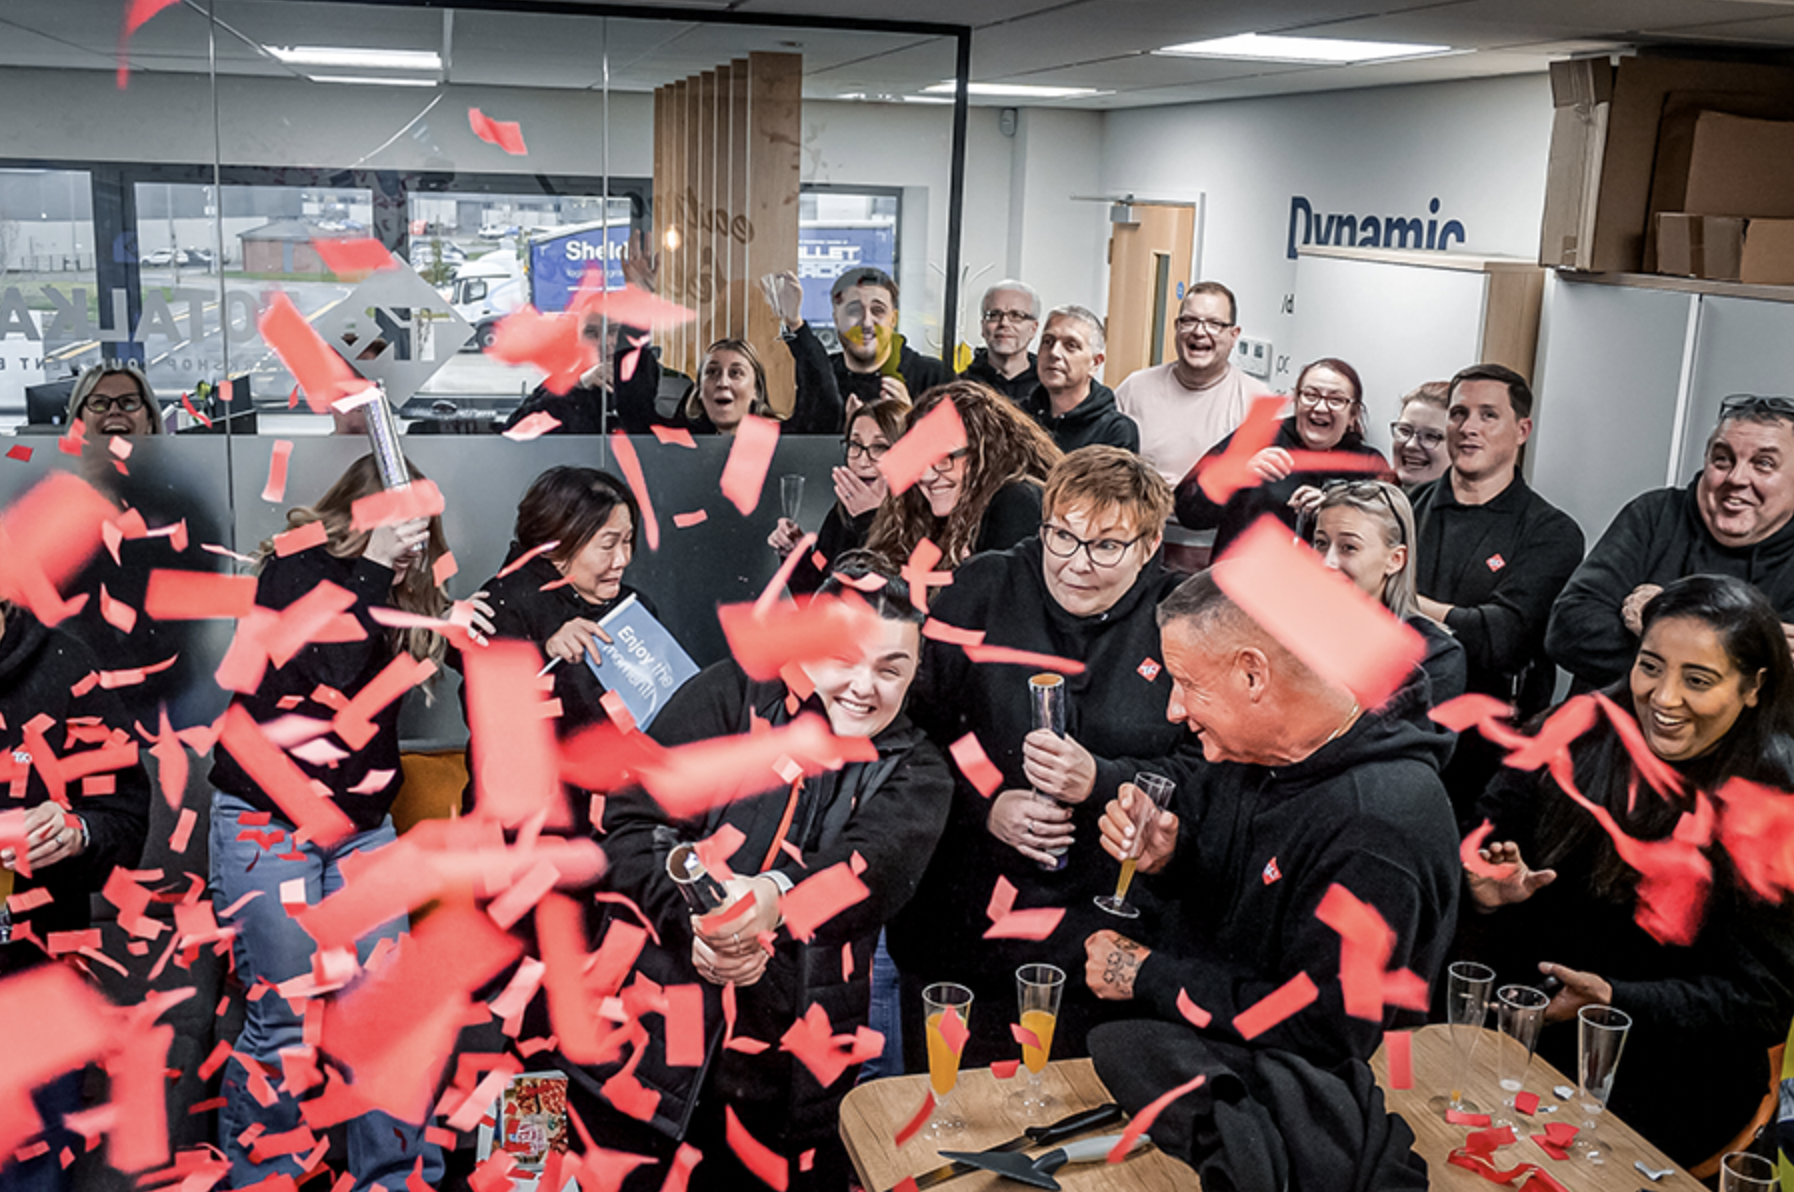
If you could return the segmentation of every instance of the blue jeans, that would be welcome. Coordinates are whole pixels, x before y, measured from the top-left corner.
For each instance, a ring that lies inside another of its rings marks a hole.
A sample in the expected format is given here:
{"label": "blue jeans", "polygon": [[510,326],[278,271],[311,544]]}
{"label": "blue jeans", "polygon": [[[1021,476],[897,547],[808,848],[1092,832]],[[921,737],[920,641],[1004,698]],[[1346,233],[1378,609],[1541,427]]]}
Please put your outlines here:
{"label": "blue jeans", "polygon": [[869,1017],[870,1028],[884,1034],[885,1042],[883,1052],[862,1064],[858,1083],[887,1076],[901,1075],[904,1071],[902,1037],[902,1024],[898,972],[886,949],[885,936],[881,930],[871,966],[871,1001]]}
{"label": "blue jeans", "polygon": [[[273,850],[263,850],[255,840],[238,841],[240,816],[257,810],[235,796],[214,791],[210,834],[211,880],[215,906],[220,912],[254,890],[263,893],[238,909],[229,924],[240,928],[233,945],[237,973],[246,989],[259,979],[275,985],[309,972],[316,944],[288,915],[279,898],[282,882],[303,878],[308,903],[314,904],[343,887],[340,863],[350,854],[392,843],[397,837],[389,821],[375,830],[354,834],[326,849],[310,843],[299,846],[300,859],[282,860],[275,852],[291,853],[291,826],[275,819],[269,827],[287,827],[289,838]],[[439,1148],[425,1139],[423,1126],[406,1123],[383,1113],[372,1112],[347,1122],[348,1167],[360,1192],[379,1184],[390,1192],[402,1192],[418,1157],[423,1157],[423,1179],[434,1186],[445,1169]],[[261,1123],[269,1135],[295,1129],[303,1122],[297,1100],[282,1091],[273,1105],[264,1107],[249,1093],[241,1063],[233,1058],[226,1070],[223,1092],[226,1103],[220,1115],[220,1146],[231,1163],[230,1186],[238,1189],[279,1173],[300,1177],[299,1156],[278,1156],[256,1164],[237,1139],[252,1123]],[[279,1090],[280,1050],[303,1047],[302,1021],[283,996],[271,991],[246,1004],[245,1023],[235,1050],[271,1067],[277,1075],[270,1080]],[[390,921],[356,942],[359,957],[364,964],[379,939],[398,939],[409,926],[403,917]]]}
{"label": "blue jeans", "polygon": [[65,1192],[73,1186],[69,1171],[61,1165],[61,1152],[66,1146],[78,1155],[85,1147],[82,1138],[63,1124],[65,1116],[83,1109],[82,1091],[83,1069],[78,1067],[56,1077],[33,1090],[32,1098],[45,1130],[43,1138],[50,1146],[47,1152],[29,1160],[7,1162],[0,1170],[0,1192]]}

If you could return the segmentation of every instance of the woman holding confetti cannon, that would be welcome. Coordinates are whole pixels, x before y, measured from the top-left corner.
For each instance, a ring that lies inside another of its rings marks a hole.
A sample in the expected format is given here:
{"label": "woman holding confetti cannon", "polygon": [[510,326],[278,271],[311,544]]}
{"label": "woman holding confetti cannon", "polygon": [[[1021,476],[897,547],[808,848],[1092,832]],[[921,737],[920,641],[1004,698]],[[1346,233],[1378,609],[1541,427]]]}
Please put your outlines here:
{"label": "woman holding confetti cannon", "polygon": [[1765,1089],[1766,1050],[1782,1040],[1794,1009],[1794,938],[1784,897],[1794,884],[1786,853],[1794,802],[1794,678],[1780,618],[1756,589],[1730,577],[1692,576],[1671,584],[1644,607],[1641,642],[1627,680],[1596,696],[1577,696],[1544,718],[1537,740],[1557,740],[1568,752],[1544,770],[1507,769],[1488,789],[1474,818],[1493,823],[1464,869],[1476,913],[1461,916],[1461,951],[1496,967],[1498,981],[1555,987],[1538,1052],[1566,1073],[1576,1071],[1576,1014],[1584,1006],[1611,1005],[1632,1017],[1624,1064],[1609,1102],[1614,1112],[1681,1164],[1694,1165],[1723,1146],[1752,1115]]}
{"label": "woman holding confetti cannon", "polygon": [[[343,886],[342,863],[351,853],[378,848],[396,839],[388,811],[401,786],[397,693],[431,676],[446,647],[441,635],[421,627],[391,629],[374,618],[385,609],[440,619],[450,607],[432,571],[447,549],[439,516],[407,516],[367,526],[369,506],[357,503],[384,495],[379,469],[372,454],[359,458],[314,505],[288,512],[289,530],[263,546],[253,614],[242,619],[223,677],[238,684],[214,753],[210,847],[213,899],[223,925],[235,928],[235,970],[245,989],[311,975],[315,943],[289,914],[282,888],[299,882],[310,905]],[[219,1145],[232,1163],[231,1185],[241,1187],[280,1173],[300,1177],[299,1155],[256,1160],[240,1136],[253,1125],[272,1135],[301,1125],[300,1105],[288,1092],[263,1106],[239,1057],[226,1068]],[[424,1180],[434,1183],[443,1171],[439,1149],[425,1139],[423,1126],[372,1111],[349,1121],[347,1165],[358,1189],[401,1186],[421,1156]],[[270,992],[249,999],[236,1053],[280,1073],[283,1051],[306,1046],[301,1020],[286,998]],[[269,615],[288,613],[303,602],[313,605],[317,621],[300,643],[283,642]],[[407,927],[400,917],[357,941],[358,960],[365,963],[377,942],[396,940]],[[356,698],[390,671],[403,677],[393,697],[363,708]],[[422,475],[412,466],[410,495],[426,494]],[[491,631],[483,606],[476,604],[473,629]],[[310,789],[314,781],[330,788],[327,801]]]}

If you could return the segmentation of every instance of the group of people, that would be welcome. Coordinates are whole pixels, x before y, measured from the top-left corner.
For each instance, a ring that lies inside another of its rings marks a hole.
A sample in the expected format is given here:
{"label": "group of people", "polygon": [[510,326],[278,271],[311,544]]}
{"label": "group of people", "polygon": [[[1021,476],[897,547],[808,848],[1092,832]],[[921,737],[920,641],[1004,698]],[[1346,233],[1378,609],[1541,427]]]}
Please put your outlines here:
{"label": "group of people", "polygon": [[[1784,908],[1753,894],[1715,843],[1711,895],[1694,938],[1667,943],[1640,923],[1640,880],[1586,801],[1636,841],[1664,841],[1728,779],[1794,792],[1794,400],[1728,398],[1692,482],[1632,501],[1585,556],[1583,531],[1520,476],[1534,398],[1523,376],[1482,363],[1402,398],[1392,427],[1393,467],[1367,440],[1368,399],[1350,363],[1329,357],[1303,368],[1272,442],[1246,461],[1255,483],[1218,502],[1200,484],[1264,390],[1231,362],[1239,327],[1233,294],[1213,281],[1190,287],[1177,313],[1176,357],[1105,388],[1102,320],[1077,305],[1047,311],[1026,284],[1002,281],[983,295],[984,347],[958,378],[896,335],[897,286],[877,270],[849,270],[832,287],[841,350],[831,356],[803,320],[795,278],[774,288],[798,369],[792,428],[843,436],[835,506],[789,582],[793,593],[871,610],[854,646],[768,681],[725,658],[682,686],[646,731],[668,748],[765,729],[814,712],[840,736],[870,739],[875,755],[680,819],[639,788],[567,793],[573,828],[602,844],[610,902],[590,923],[592,948],[635,907],[651,929],[630,980],[703,991],[703,1062],[671,1058],[660,1028],[607,1064],[563,1060],[572,1107],[599,1146],[651,1157],[621,1187],[660,1188],[684,1143],[701,1149],[691,1188],[756,1187],[731,1140],[739,1129],[791,1159],[791,1187],[842,1189],[851,1174],[836,1129],[848,1076],[825,1084],[778,1043],[796,1019],[820,1005],[838,1037],[870,1022],[887,1037],[879,1072],[924,1067],[923,987],[948,980],[972,990],[964,1065],[1015,1058],[1015,969],[1046,962],[1067,972],[1052,1055],[1091,1055],[1117,1093],[1150,1072],[1158,1093],[1198,1071],[1229,1071],[1273,1099],[1264,1056],[1302,1067],[1304,1086],[1361,1100],[1384,1029],[1424,1019],[1410,1003],[1367,1017],[1344,988],[1340,932],[1318,911],[1340,889],[1380,917],[1392,937],[1385,967],[1432,983],[1458,957],[1494,964],[1502,981],[1551,986],[1550,1023],[1611,1003],[1636,1022],[1612,1108],[1680,1162],[1695,1163],[1727,1143],[1766,1091],[1766,1054],[1794,1017],[1794,946]],[[259,563],[257,604],[282,610],[326,580],[351,594],[361,638],[310,642],[234,702],[258,722],[333,712],[403,652],[460,666],[463,655],[428,628],[384,628],[383,607],[439,619],[449,607],[432,566],[448,547],[437,517],[358,531],[349,511],[379,483],[365,458],[291,524],[323,523],[324,544]],[[344,858],[388,841],[399,768],[396,702],[349,757],[293,757],[355,820],[347,840],[261,857],[243,817],[293,831],[226,744],[218,745],[212,772],[212,894],[234,926],[238,976],[276,986],[311,969],[310,943],[284,913],[281,885],[302,878],[310,901],[341,886]],[[479,635],[533,641],[548,659],[579,663],[627,586],[641,516],[628,485],[592,468],[556,467],[537,477],[519,505],[507,566],[468,604]],[[1367,708],[1227,594],[1228,546],[1263,516],[1280,520],[1332,569],[1421,636],[1425,656],[1383,705]],[[1570,769],[1512,769],[1495,741],[1446,729],[1430,714],[1463,693],[1496,697],[1528,733],[1550,714],[1560,668],[1613,701],[1682,790],[1644,790],[1622,727],[1603,719],[1569,746]],[[255,1000],[227,1071],[220,1141],[239,1187],[297,1165],[252,1153],[254,1136],[296,1128],[297,1102],[262,1097],[244,1058],[274,1069],[306,1041],[304,1020],[278,995]],[[82,869],[95,882],[119,862],[148,790],[140,775],[72,814],[33,812],[30,886]],[[74,715],[68,687],[10,659],[72,656],[81,647],[8,607],[0,631],[0,743],[19,751],[33,714]],[[678,424],[724,434],[772,406],[751,344],[713,344]],[[353,1127],[347,1161],[359,1188],[442,1171],[423,1125],[370,1116]],[[887,491],[879,461],[940,403],[954,405],[967,439],[902,494]],[[801,939],[784,926],[781,899],[809,875],[849,861],[867,895]],[[674,846],[727,839],[726,911],[694,917],[667,870]],[[549,670],[562,739],[605,721],[603,666]],[[1344,1150],[1387,1149],[1380,1187],[1410,1186],[1407,1140],[1366,1113]],[[1016,908],[1064,912],[1043,938],[985,938],[999,882]],[[1314,1002],[1245,1040],[1235,1018],[1305,974]],[[667,420],[620,381],[591,376],[589,397],[629,419]],[[1160,1143],[1204,1170],[1228,1156],[1186,1118]],[[72,407],[97,434],[132,409],[101,382]],[[1114,919],[1094,903],[1137,854],[1136,920]],[[919,596],[903,565],[927,538],[952,582]],[[1141,774],[1173,782],[1169,809],[1136,840]],[[656,1095],[646,1121],[610,1096],[621,1076]],[[1063,723],[1041,724],[1033,696],[1043,677],[1063,694]],[[948,758],[972,738],[1000,780]],[[1468,870],[1459,842],[1486,819],[1494,826]],[[59,897],[17,917],[26,927],[69,913]],[[769,545],[787,556],[804,537],[782,520]],[[1541,1047],[1563,1067],[1571,1031],[1558,1027]],[[1289,1133],[1347,1127],[1332,1117],[1284,1123]],[[1307,1148],[1292,1140],[1283,1160],[1299,1178]],[[14,786],[18,802],[47,806],[36,786]],[[359,942],[363,960],[401,921]]]}

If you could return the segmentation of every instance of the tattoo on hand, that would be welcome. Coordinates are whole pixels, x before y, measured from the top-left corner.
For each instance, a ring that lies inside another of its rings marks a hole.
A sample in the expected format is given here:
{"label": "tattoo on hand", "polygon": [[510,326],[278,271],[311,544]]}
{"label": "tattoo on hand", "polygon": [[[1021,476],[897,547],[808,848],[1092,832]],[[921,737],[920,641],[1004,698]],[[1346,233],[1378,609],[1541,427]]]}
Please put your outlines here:
{"label": "tattoo on hand", "polygon": [[1140,945],[1123,937],[1117,937],[1115,946],[1105,959],[1105,967],[1102,979],[1105,984],[1118,987],[1123,993],[1131,995],[1134,979],[1138,968]]}

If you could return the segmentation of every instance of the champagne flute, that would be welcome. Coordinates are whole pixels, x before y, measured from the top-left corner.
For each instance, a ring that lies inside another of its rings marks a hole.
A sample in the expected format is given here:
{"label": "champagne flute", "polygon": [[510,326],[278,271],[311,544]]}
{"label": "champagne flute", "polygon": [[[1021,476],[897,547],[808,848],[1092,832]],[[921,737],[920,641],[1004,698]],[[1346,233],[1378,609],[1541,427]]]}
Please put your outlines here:
{"label": "champagne flute", "polygon": [[[1447,1020],[1460,1074],[1467,1073],[1475,1053],[1476,1045],[1482,1034],[1495,974],[1488,966],[1467,960],[1451,963],[1448,972]],[[1449,1097],[1435,1096],[1429,1100],[1429,1108],[1443,1115],[1449,1112],[1478,1112],[1477,1105],[1463,1097],[1462,1087],[1453,1087]]]}
{"label": "champagne flute", "polygon": [[1728,1152],[1722,1158],[1720,1192],[1775,1192],[1777,1181],[1776,1165],[1768,1159],[1746,1152]]}
{"label": "champagne flute", "polygon": [[1115,894],[1098,896],[1093,900],[1100,909],[1123,918],[1137,918],[1140,912],[1125,899],[1148,833],[1160,813],[1166,809],[1175,788],[1168,778],[1149,772],[1138,772],[1134,779],[1129,811],[1134,825],[1133,840],[1122,862]]}
{"label": "champagne flute", "polygon": [[1023,1062],[1028,1074],[1025,1086],[1010,1095],[1006,1102],[1007,1108],[1029,1120],[1040,1120],[1056,1112],[1060,1107],[1059,1100],[1045,1089],[1041,1075],[1048,1061],[1062,992],[1066,975],[1062,969],[1048,964],[1025,964],[1016,970],[1018,1005],[1021,1027],[1035,1035],[1038,1046],[1023,1045]]}
{"label": "champagne flute", "polygon": [[1497,1014],[1499,1027],[1497,1069],[1499,1084],[1505,1095],[1502,1102],[1502,1112],[1495,1122],[1495,1126],[1514,1125],[1515,1096],[1523,1089],[1524,1078],[1533,1057],[1549,997],[1538,989],[1521,985],[1506,985],[1497,992]]}
{"label": "champagne flute", "polygon": [[[1046,730],[1061,738],[1066,734],[1067,712],[1065,682],[1062,675],[1043,672],[1032,676],[1029,681],[1030,702],[1033,730]],[[1057,870],[1064,868],[1067,846],[1043,849],[1054,857],[1053,863],[1040,862],[1042,869]],[[1049,795],[1036,791],[1034,796],[1057,807],[1057,802]]]}
{"label": "champagne flute", "polygon": [[805,486],[805,476],[801,474],[787,474],[780,477],[780,491],[781,509],[783,517],[796,525],[799,521]]}
{"label": "champagne flute", "polygon": [[1587,1005],[1578,1011],[1579,1041],[1579,1102],[1585,1116],[1575,1148],[1584,1152],[1590,1164],[1601,1165],[1606,1162],[1596,1137],[1599,1117],[1604,1111],[1631,1024],[1630,1015],[1610,1006]]}
{"label": "champagne flute", "polygon": [[923,990],[926,1027],[926,1044],[931,1089],[936,1099],[935,1112],[924,1132],[932,1141],[944,1141],[964,1131],[966,1123],[952,1105],[951,1095],[956,1087],[961,1055],[951,1045],[943,1028],[949,1014],[954,1015],[962,1028],[969,1026],[969,1012],[973,999],[972,990],[956,983],[935,983]]}

